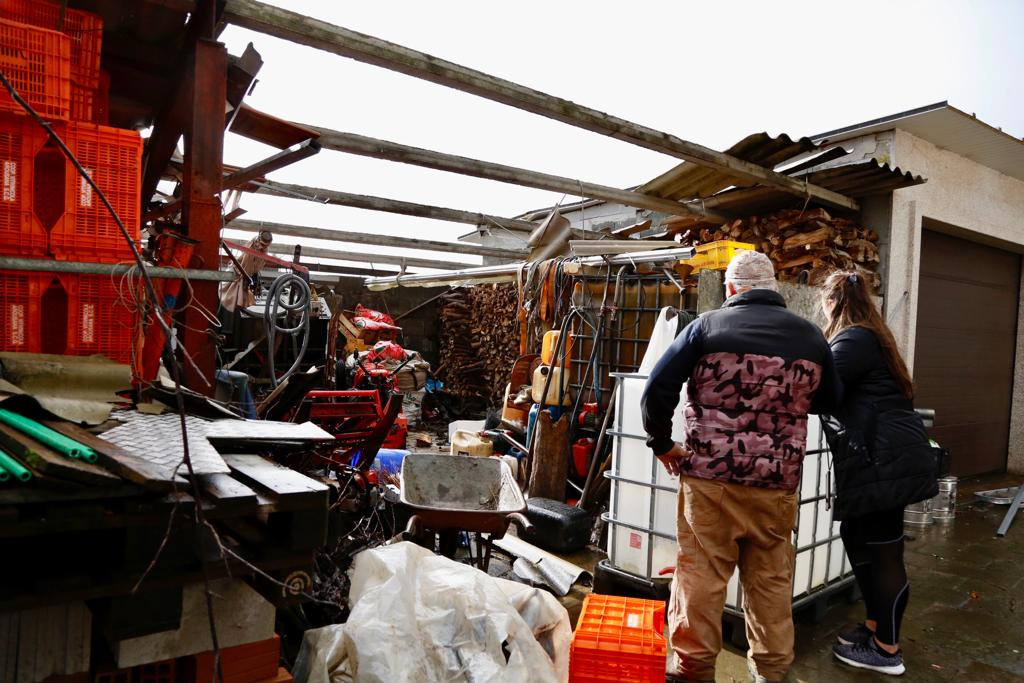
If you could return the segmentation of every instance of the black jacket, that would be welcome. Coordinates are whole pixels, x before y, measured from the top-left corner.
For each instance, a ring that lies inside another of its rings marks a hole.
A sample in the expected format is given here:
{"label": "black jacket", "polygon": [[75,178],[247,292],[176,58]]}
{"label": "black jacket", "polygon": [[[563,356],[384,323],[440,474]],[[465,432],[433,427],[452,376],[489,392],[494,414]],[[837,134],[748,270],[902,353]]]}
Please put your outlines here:
{"label": "black jacket", "polygon": [[704,314],[681,333],[658,362],[647,381],[642,399],[642,412],[650,448],[658,455],[672,448],[672,420],[683,382],[687,382],[687,404],[685,408],[686,447],[692,455],[681,464],[683,475],[753,486],[791,490],[797,488],[806,444],[807,413],[831,412],[838,406],[839,384],[828,344],[817,327],[787,310],[782,296],[772,290],[754,289],[729,298],[721,309]]}
{"label": "black jacket", "polygon": [[871,330],[853,326],[836,334],[831,343],[836,366],[843,384],[843,400],[834,415],[846,429],[850,439],[861,448],[848,448],[832,443],[837,488],[836,517],[840,519],[860,516],[869,512],[899,507],[937,495],[937,467],[935,455],[921,420],[914,412],[912,401],[904,396],[886,362],[878,339]]}

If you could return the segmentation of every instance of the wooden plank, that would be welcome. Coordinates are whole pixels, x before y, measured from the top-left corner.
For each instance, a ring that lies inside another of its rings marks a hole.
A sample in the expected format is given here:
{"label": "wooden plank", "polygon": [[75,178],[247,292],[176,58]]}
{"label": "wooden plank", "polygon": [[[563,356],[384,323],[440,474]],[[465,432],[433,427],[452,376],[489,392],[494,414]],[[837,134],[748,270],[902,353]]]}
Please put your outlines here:
{"label": "wooden plank", "polygon": [[287,148],[250,166],[236,170],[226,175],[223,180],[223,189],[233,189],[274,171],[287,166],[316,154],[321,147],[312,139],[308,139],[296,146]]}
{"label": "wooden plank", "polygon": [[235,116],[229,131],[280,149],[284,149],[298,143],[311,138],[315,138],[319,135],[314,131],[297,124],[269,115],[243,103]]}
{"label": "wooden plank", "polygon": [[788,250],[803,247],[825,241],[834,236],[834,232],[831,227],[826,225],[813,231],[804,233],[799,233],[784,240],[782,244],[782,248]]}
{"label": "wooden plank", "polygon": [[528,187],[583,196],[678,216],[697,215],[710,222],[723,223],[727,218],[720,214],[703,212],[699,204],[691,206],[656,196],[490,162],[433,151],[369,137],[321,128],[316,128],[321,134],[319,141],[323,148],[476,177]]}
{"label": "wooden plank", "polygon": [[51,420],[43,422],[50,428],[94,449],[98,456],[97,463],[110,471],[131,482],[152,490],[165,492],[173,489],[174,472],[150,462],[98,437],[82,428],[69,422]]}
{"label": "wooden plank", "polygon": [[5,424],[0,424],[0,445],[29,468],[37,472],[64,479],[88,484],[105,485],[118,485],[122,483],[121,478],[110,473],[100,466],[66,456],[51,449]]}
{"label": "wooden plank", "polygon": [[294,470],[277,464],[258,455],[242,454],[230,454],[222,456],[238,480],[272,494],[277,503],[286,502],[297,503],[301,502],[316,505],[320,500],[326,506],[328,498],[328,487]]}
{"label": "wooden plank", "polygon": [[225,21],[280,38],[399,72],[469,93],[698,164],[750,181],[775,186],[794,195],[811,197],[830,204],[853,210],[860,208],[857,202],[838,193],[785,176],[774,171],[649,127],[641,125],[499,78],[411,49],[291,11],[253,0],[226,0],[223,17]]}
{"label": "wooden plank", "polygon": [[256,492],[230,475],[222,473],[204,475],[197,475],[196,482],[202,500],[213,504],[218,511],[225,510],[236,511],[240,509],[250,508],[255,509],[258,505]]}
{"label": "wooden plank", "polygon": [[317,203],[337,205],[466,224],[492,228],[497,226],[513,232],[532,232],[538,225],[532,222],[516,219],[510,219],[478,212],[447,208],[367,195],[362,195],[322,188],[270,181],[257,185],[251,185],[240,188],[245,191],[276,196],[300,199]]}
{"label": "wooden plank", "polygon": [[20,619],[20,611],[13,611],[0,612],[0,683],[15,683],[15,677],[17,666],[18,639]]}
{"label": "wooden plank", "polygon": [[269,231],[275,235],[282,235],[335,241],[339,242],[435,251],[439,252],[489,256],[511,260],[522,260],[526,252],[524,248],[520,250],[485,246],[464,242],[444,242],[417,238],[399,237],[336,229],[331,229],[294,225],[262,221],[236,220],[230,225],[230,229],[251,232]]}
{"label": "wooden plank", "polygon": [[[334,259],[367,263],[382,263],[419,268],[423,268],[443,270],[455,270],[477,266],[471,263],[428,259],[413,257],[405,257],[388,254],[369,254],[302,246],[301,253],[303,257]],[[268,253],[285,254],[292,254],[297,245],[280,244],[274,243],[268,249]]]}

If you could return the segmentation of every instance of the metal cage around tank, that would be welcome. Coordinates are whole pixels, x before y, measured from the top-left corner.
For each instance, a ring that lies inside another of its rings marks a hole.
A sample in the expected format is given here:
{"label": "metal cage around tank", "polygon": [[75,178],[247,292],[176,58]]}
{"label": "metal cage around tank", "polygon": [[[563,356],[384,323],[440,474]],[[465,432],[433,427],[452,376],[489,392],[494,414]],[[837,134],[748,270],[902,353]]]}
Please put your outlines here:
{"label": "metal cage around tank", "polygon": [[[670,477],[646,446],[640,414],[640,399],[646,376],[633,373],[613,373],[617,395],[613,429],[608,433],[614,438],[612,468],[604,474],[611,482],[609,509],[602,518],[608,525],[608,561],[613,567],[647,580],[667,577],[676,564],[677,543],[675,531],[679,480]],[[807,450],[802,469],[797,522],[793,534],[796,557],[793,582],[793,609],[849,587],[853,581],[852,569],[839,536],[839,522],[832,519],[828,498],[833,486],[829,467],[830,455],[816,416],[809,416]],[[727,589],[726,612],[742,617],[743,595],[737,573],[733,574]],[[673,436],[678,442],[683,440],[681,408],[685,399],[682,395],[673,426]]]}

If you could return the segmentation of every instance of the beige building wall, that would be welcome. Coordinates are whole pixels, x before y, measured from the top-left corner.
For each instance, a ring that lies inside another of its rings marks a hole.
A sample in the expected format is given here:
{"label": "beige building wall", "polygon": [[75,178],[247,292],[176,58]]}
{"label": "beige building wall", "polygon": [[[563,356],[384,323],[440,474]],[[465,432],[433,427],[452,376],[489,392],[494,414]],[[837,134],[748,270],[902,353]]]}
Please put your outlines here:
{"label": "beige building wall", "polygon": [[[911,369],[915,345],[922,226],[1011,251],[1024,253],[1024,182],[937,146],[903,131],[896,130],[842,143],[864,149],[866,154],[928,178],[925,184],[895,191],[890,202],[877,200],[864,203],[865,222],[880,229],[884,255],[882,267],[885,277],[885,314]],[[1008,462],[1010,472],[1024,474],[1024,285],[1021,281],[1021,312],[1018,318],[1017,350]]]}

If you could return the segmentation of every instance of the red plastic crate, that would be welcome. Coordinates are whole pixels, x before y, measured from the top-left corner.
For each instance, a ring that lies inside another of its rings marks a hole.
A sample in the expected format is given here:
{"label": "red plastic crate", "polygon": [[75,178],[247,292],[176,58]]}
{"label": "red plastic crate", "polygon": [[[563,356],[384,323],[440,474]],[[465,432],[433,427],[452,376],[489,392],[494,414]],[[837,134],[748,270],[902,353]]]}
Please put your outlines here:
{"label": "red plastic crate", "polygon": [[47,141],[45,131],[34,121],[27,117],[16,116],[8,113],[0,113],[0,255],[37,256],[47,255],[48,249],[48,235],[44,228],[33,221],[34,157]]}
{"label": "red plastic crate", "polygon": [[659,683],[665,680],[667,645],[664,634],[664,602],[593,594],[586,597],[570,647],[569,679],[571,683],[581,683],[595,681],[637,681]]}
{"label": "red plastic crate", "polygon": [[[224,678],[223,683],[257,683],[270,680],[276,680],[280,672],[278,664],[280,659],[280,638],[276,634],[272,639],[221,649],[221,667]],[[212,676],[213,668],[213,652],[204,652],[194,656],[194,683],[215,683]]]}
{"label": "red plastic crate", "polygon": [[[60,33],[20,23],[0,19],[0,67],[21,97],[33,107],[43,118],[68,120],[70,112],[70,38]],[[13,111],[20,114],[25,111],[15,102],[5,88],[0,88],[0,110]]]}
{"label": "red plastic crate", "polygon": [[[123,363],[129,363],[135,350],[138,327],[138,317],[132,309],[131,292],[124,291],[125,301],[117,290],[123,281],[119,276],[101,275],[74,275],[61,278],[66,284],[68,293],[66,353],[72,355],[89,355],[100,354],[112,360]],[[131,286],[128,282],[124,282],[125,290]]]}
{"label": "red plastic crate", "polygon": [[177,659],[172,659],[153,663],[141,665],[134,667],[136,674],[136,683],[177,683],[178,679],[177,668]]}
{"label": "red plastic crate", "polygon": [[[65,142],[101,189],[136,242],[140,241],[141,179],[142,139],[138,132],[81,122],[72,122],[66,125]],[[100,262],[119,262],[132,260],[131,251],[110,213],[92,188],[69,162],[64,165],[65,181],[63,185],[66,219],[50,229],[49,249],[56,259]]]}
{"label": "red plastic crate", "polygon": [[95,90],[72,82],[71,91],[71,96],[70,119],[74,121],[95,122],[94,117],[94,110]]}
{"label": "red plastic crate", "polygon": [[0,271],[0,351],[15,352],[40,352],[41,335],[40,330],[42,293],[45,286],[45,280],[39,274],[22,271]]}
{"label": "red plastic crate", "polygon": [[60,4],[43,0],[0,0],[0,17],[13,21],[63,33],[70,39],[70,75],[75,84],[94,89],[99,83],[100,58],[102,46],[103,24],[99,16],[86,11],[69,8],[64,8],[62,21]]}

